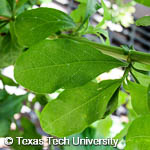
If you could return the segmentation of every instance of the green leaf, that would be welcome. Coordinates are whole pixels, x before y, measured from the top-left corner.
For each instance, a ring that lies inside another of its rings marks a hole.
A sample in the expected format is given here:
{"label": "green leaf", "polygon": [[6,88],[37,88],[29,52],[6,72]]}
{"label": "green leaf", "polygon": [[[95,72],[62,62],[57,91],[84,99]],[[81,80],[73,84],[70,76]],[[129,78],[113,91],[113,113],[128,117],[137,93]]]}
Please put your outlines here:
{"label": "green leaf", "polygon": [[14,114],[20,112],[21,106],[22,106],[22,102],[27,98],[27,95],[18,96],[14,95],[9,95],[7,98],[2,101],[2,103],[0,103],[0,118],[9,118],[13,117]]}
{"label": "green leaf", "polygon": [[39,94],[38,93],[32,101],[32,103],[34,103],[38,102],[43,106],[44,106],[48,103],[48,99],[46,95]]}
{"label": "green leaf", "polygon": [[78,2],[83,3],[87,3],[87,0],[75,0]]}
{"label": "green leaf", "polygon": [[58,98],[49,102],[41,113],[40,120],[41,125],[44,131],[50,134],[60,137],[67,136],[76,133],[80,132],[90,125],[92,123],[97,120],[102,118],[106,110],[107,105],[110,99],[116,90],[120,85],[121,84],[121,80],[106,80],[108,81],[104,81],[99,84],[90,82],[82,87],[66,90],[60,94]]}
{"label": "green leaf", "polygon": [[25,149],[32,150],[42,150],[42,145],[35,145],[37,146],[29,145],[22,145],[24,144],[19,145],[18,142],[17,138],[15,137],[23,137],[25,139],[40,139],[42,138],[40,134],[36,131],[36,127],[28,118],[24,117],[23,116],[20,120],[20,124],[19,124],[22,130],[20,131],[17,127],[17,130],[13,131],[13,130],[9,133],[9,137],[10,135],[14,140],[13,146],[12,144],[11,147],[12,148],[15,150],[27,150]]}
{"label": "green leaf", "polygon": [[101,22],[100,21],[96,27],[100,27],[104,25],[106,20],[111,20],[112,18],[111,14],[110,14],[109,10],[105,4],[103,0],[101,0],[101,3],[104,10],[103,19]]}
{"label": "green leaf", "polygon": [[135,83],[129,81],[128,83],[129,89],[131,96],[131,100],[132,106],[136,113],[140,115],[141,113],[142,115],[150,113],[149,102],[149,88],[146,87],[139,84]]}
{"label": "green leaf", "polygon": [[7,136],[10,129],[10,121],[9,121],[5,119],[0,119],[0,137],[4,137]]}
{"label": "green leaf", "polygon": [[14,10],[16,5],[16,0],[7,0],[8,3],[12,12],[12,14]]}
{"label": "green leaf", "polygon": [[11,16],[9,11],[8,6],[6,0],[0,0],[0,16],[4,16],[9,17]]}
{"label": "green leaf", "polygon": [[149,128],[150,122],[150,115],[145,115],[147,116],[142,116],[134,120],[129,128],[128,133],[126,139],[126,145],[127,143],[125,150],[150,150],[150,126]]}
{"label": "green leaf", "polygon": [[5,36],[2,41],[0,47],[0,59],[1,57],[0,62],[0,68],[6,67],[10,65],[13,65],[15,63],[16,59],[20,53],[20,48],[16,44],[12,42],[10,34],[9,34]]}
{"label": "green leaf", "polygon": [[129,128],[131,124],[131,122],[127,124],[126,124],[124,128],[112,139],[118,139],[120,141],[126,136]]}
{"label": "green leaf", "polygon": [[113,95],[110,100],[107,106],[107,108],[104,116],[106,116],[113,113],[117,108],[118,106],[118,100],[119,92],[119,88],[118,88]]}
{"label": "green leaf", "polygon": [[150,1],[148,0],[135,0],[136,2],[146,6],[149,6],[150,8]]}
{"label": "green leaf", "polygon": [[110,15],[109,10],[105,4],[103,0],[101,0],[101,3],[104,10],[104,19],[107,20],[111,20],[111,13]]}
{"label": "green leaf", "polygon": [[97,127],[97,129],[100,134],[102,138],[106,138],[110,136],[110,129],[112,126],[112,122],[113,124],[111,117],[110,116],[106,117],[106,118],[99,121]]}
{"label": "green leaf", "polygon": [[27,11],[26,11],[17,17],[15,25],[16,25],[16,32],[21,45],[30,46],[46,38],[60,30],[64,30],[71,29],[75,27],[75,25],[70,17],[66,14],[58,10],[50,8],[39,8]]}
{"label": "green leaf", "polygon": [[89,26],[87,30],[84,32],[82,33],[85,34],[95,34],[100,37],[101,41],[103,41],[102,36],[101,38],[101,33],[104,37],[105,35],[106,40],[106,44],[109,45],[110,45],[110,43],[108,31],[105,30],[97,26],[98,27]]}
{"label": "green leaf", "polygon": [[1,101],[5,100],[8,96],[8,93],[4,90],[0,90],[0,104],[1,102]]}
{"label": "green leaf", "polygon": [[13,65],[15,62],[17,58],[20,54],[22,49],[19,45],[18,43],[15,35],[13,22],[10,22],[10,33],[9,33],[6,35],[5,35],[0,44],[0,68],[6,67],[10,65]]}
{"label": "green leaf", "polygon": [[79,23],[83,22],[85,17],[86,9],[86,4],[82,3],[80,4],[79,4],[77,9],[73,10],[71,13],[71,17],[73,18],[74,22]]}
{"label": "green leaf", "polygon": [[133,74],[140,83],[141,84],[147,87],[149,86],[150,82],[150,76],[144,74],[134,70],[133,68],[132,71]]}
{"label": "green leaf", "polygon": [[89,18],[90,16],[94,14],[97,10],[97,4],[98,4],[97,0],[87,0],[87,4],[86,9],[85,19]]}
{"label": "green leaf", "polygon": [[0,81],[1,79],[4,85],[14,86],[18,86],[19,85],[15,83],[12,79],[8,77],[3,75],[3,74],[0,73]]}
{"label": "green leaf", "polygon": [[128,108],[128,115],[129,121],[133,121],[134,120],[138,117],[139,117],[137,113],[131,108]]}
{"label": "green leaf", "polygon": [[136,21],[136,25],[139,26],[150,26],[150,16],[145,16],[141,18]]}
{"label": "green leaf", "polygon": [[[8,20],[0,20],[0,30],[4,29],[4,26],[5,28],[8,23]],[[0,32],[2,32],[1,30]],[[1,38],[2,40],[2,37]],[[0,40],[0,42],[1,42],[1,41]]]}
{"label": "green leaf", "polygon": [[23,6],[27,1],[28,3],[28,0],[19,0],[16,5],[17,10],[18,9]]}
{"label": "green leaf", "polygon": [[139,62],[136,62],[133,64],[134,68],[135,68],[139,70],[148,71],[150,71],[150,65],[138,63]]}
{"label": "green leaf", "polygon": [[34,139],[35,138],[40,138],[41,136],[41,135],[37,133],[35,125],[28,119],[29,118],[24,117],[22,118],[21,119],[21,125],[24,131],[23,137],[26,138]]}
{"label": "green leaf", "polygon": [[118,103],[118,107],[126,103],[127,98],[128,100],[129,95],[126,93],[120,90],[119,93]]}
{"label": "green leaf", "polygon": [[117,148],[112,147],[114,146],[110,146],[104,145],[106,146],[102,145],[98,146],[99,145],[93,145],[95,144],[91,145],[90,144],[88,145],[80,145],[76,146],[72,144],[72,143],[72,139],[74,138],[77,143],[78,138],[82,139],[86,139],[88,137],[90,139],[99,139],[100,137],[100,135],[97,136],[97,133],[95,131],[97,130],[94,128],[89,127],[87,128],[83,131],[83,132],[79,134],[75,134],[71,136],[67,137],[68,138],[70,139],[70,143],[71,143],[70,145],[67,145],[63,146],[64,150],[117,150]]}
{"label": "green leaf", "polygon": [[[85,3],[81,3],[78,8],[79,9],[74,10],[71,15],[77,23],[81,23],[78,28],[77,31],[81,31],[79,30],[83,31],[81,29],[85,30],[85,27],[86,29],[89,23],[88,20],[89,22],[89,17],[93,15],[97,10],[98,8],[98,4],[97,0],[87,0],[87,2]],[[80,34],[82,34],[81,32]]]}
{"label": "green leaf", "polygon": [[98,50],[86,44],[67,39],[58,39],[54,40],[45,40],[34,46],[20,56],[16,63],[14,73],[15,71],[15,77],[16,81],[26,88],[38,93],[51,93],[55,91],[60,88],[71,88],[80,86],[85,84],[96,77],[101,73],[109,71],[110,69],[122,66],[126,66],[126,64],[116,59],[109,56],[103,54]]}

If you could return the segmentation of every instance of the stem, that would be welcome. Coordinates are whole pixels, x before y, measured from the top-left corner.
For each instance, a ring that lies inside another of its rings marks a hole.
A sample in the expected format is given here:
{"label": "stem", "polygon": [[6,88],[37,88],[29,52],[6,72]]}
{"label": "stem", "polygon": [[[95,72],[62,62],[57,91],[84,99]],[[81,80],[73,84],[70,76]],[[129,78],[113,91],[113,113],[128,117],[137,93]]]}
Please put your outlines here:
{"label": "stem", "polygon": [[85,19],[81,24],[77,30],[76,29],[76,33],[82,29],[87,20]]}
{"label": "stem", "polygon": [[131,64],[129,64],[127,68],[126,66],[126,68],[123,75],[122,79],[124,80],[128,75],[128,73],[129,73],[131,68]]}
{"label": "stem", "polygon": [[145,64],[150,65],[150,55],[149,53],[145,53],[137,51],[133,51],[131,50],[129,51],[125,49],[119,47],[111,46],[106,45],[97,43],[90,41],[89,41],[86,39],[85,38],[73,37],[65,35],[61,35],[60,38],[68,38],[79,42],[83,42],[84,43],[92,46],[98,49],[103,53],[109,55],[118,59],[120,59],[128,61],[129,58],[131,62],[137,62]]}

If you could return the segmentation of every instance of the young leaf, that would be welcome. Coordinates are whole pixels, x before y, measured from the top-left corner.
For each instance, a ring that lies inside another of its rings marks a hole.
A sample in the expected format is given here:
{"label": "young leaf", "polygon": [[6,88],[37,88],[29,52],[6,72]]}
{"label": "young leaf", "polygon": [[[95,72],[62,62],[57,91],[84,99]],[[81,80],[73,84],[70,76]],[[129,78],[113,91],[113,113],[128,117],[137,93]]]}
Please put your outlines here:
{"label": "young leaf", "polygon": [[146,87],[139,84],[128,81],[129,90],[131,95],[131,98],[132,106],[136,113],[140,115],[140,114],[144,115],[142,114],[146,114],[150,113],[149,102],[149,88]]}
{"label": "young leaf", "polygon": [[8,96],[8,93],[4,90],[0,90],[0,103],[5,100]]}
{"label": "young leaf", "polygon": [[116,90],[120,85],[121,84],[121,80],[106,80],[108,81],[104,81],[99,84],[90,82],[82,87],[66,90],[60,94],[58,98],[48,103],[42,112],[40,118],[41,125],[44,131],[50,134],[60,137],[67,136],[76,133],[80,132],[90,125],[90,124],[99,119],[102,118],[106,110],[107,105],[110,99]]}
{"label": "young leaf", "polygon": [[139,26],[150,26],[150,16],[145,16],[141,18],[136,21],[136,25]]}
{"label": "young leaf", "polygon": [[15,68],[15,77],[16,81],[25,87],[35,92],[42,93],[51,93],[55,91],[60,88],[71,88],[80,86],[88,82],[96,77],[101,73],[109,71],[110,69],[122,66],[126,66],[126,64],[116,59],[106,55],[102,54],[101,52],[94,48],[81,42],[77,42],[72,40],[66,39],[57,39],[55,40],[45,40],[36,45],[30,48],[30,49],[20,56],[16,63]]}
{"label": "young leaf", "polygon": [[144,5],[150,7],[150,1],[148,0],[135,0],[136,2]]}
{"label": "young leaf", "polygon": [[27,11],[26,11],[17,17],[15,25],[16,27],[16,32],[21,45],[30,46],[44,39],[60,30],[64,30],[74,28],[75,26],[75,25],[71,18],[66,14],[58,10],[50,8],[39,8]]}
{"label": "young leaf", "polygon": [[85,19],[89,18],[90,16],[94,14],[97,10],[97,8],[96,7],[98,2],[96,1],[98,0],[87,0],[87,5],[86,10]]}
{"label": "young leaf", "polygon": [[125,150],[149,150],[150,148],[150,126],[149,128],[150,122],[150,115],[145,115],[147,116],[142,116],[134,120],[129,128],[128,133],[126,139],[126,146]]}
{"label": "young leaf", "polygon": [[135,69],[132,69],[132,73],[140,83],[141,84],[147,87],[149,86],[150,82],[150,76],[146,75],[134,70]]}
{"label": "young leaf", "polygon": [[107,20],[111,20],[111,13],[110,15],[109,10],[105,4],[103,0],[101,0],[101,3],[104,10],[104,19]]}
{"label": "young leaf", "polygon": [[77,9],[72,12],[73,17],[76,16],[76,19],[78,14],[80,17],[84,17],[82,22],[86,21],[90,16],[94,14],[97,10],[98,1],[96,0],[79,0],[81,1],[77,0],[81,3],[78,8],[79,9]]}
{"label": "young leaf", "polygon": [[110,12],[109,14],[109,10],[105,4],[103,0],[101,0],[101,3],[104,10],[103,19],[96,27],[102,27],[100,26],[104,25],[105,21],[107,20],[111,20],[111,17],[112,19]]}
{"label": "young leaf", "polygon": [[87,30],[84,32],[82,33],[85,34],[95,34],[100,37],[101,40],[103,40],[101,36],[101,33],[104,37],[105,35],[106,40],[106,44],[109,45],[110,45],[110,43],[108,31],[105,30],[97,26],[98,27],[89,26]]}
{"label": "young leaf", "polygon": [[86,4],[82,3],[80,4],[79,4],[77,9],[73,10],[71,13],[71,17],[73,18],[74,22],[79,23],[83,22],[85,17],[86,8]]}

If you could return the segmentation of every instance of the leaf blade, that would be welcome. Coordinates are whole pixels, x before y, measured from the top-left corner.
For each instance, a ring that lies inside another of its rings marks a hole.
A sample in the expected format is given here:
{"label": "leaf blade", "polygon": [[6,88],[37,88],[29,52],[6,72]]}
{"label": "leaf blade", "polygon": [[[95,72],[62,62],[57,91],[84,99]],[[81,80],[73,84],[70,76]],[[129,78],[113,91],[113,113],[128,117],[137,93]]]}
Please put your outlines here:
{"label": "leaf blade", "polygon": [[[83,87],[66,90],[62,93],[61,93],[57,99],[50,102],[47,105],[42,112],[41,117],[40,115],[40,120],[42,128],[48,133],[61,137],[70,135],[79,132],[83,130],[92,123],[97,120],[103,117],[104,114],[109,100],[115,91],[121,83],[121,80],[108,80],[102,82],[98,85],[97,83],[93,83],[91,82],[83,86]],[[72,126],[69,126],[71,122]]]}
{"label": "leaf blade", "polygon": [[147,0],[135,0],[136,2],[146,6],[150,7],[150,2]]}
{"label": "leaf blade", "polygon": [[132,71],[131,71],[136,78],[139,82],[141,84],[147,87],[149,86],[150,82],[150,76],[149,76],[145,74],[139,73],[141,72],[135,71],[133,68]]}
{"label": "leaf blade", "polygon": [[[21,44],[26,46],[30,46],[46,38],[51,35],[60,30],[70,29],[75,27],[75,25],[71,18],[66,14],[58,10],[50,8],[38,8],[36,9],[27,11],[23,13],[17,17],[15,25],[16,27],[16,32],[19,40]],[[21,27],[24,26],[24,28]]]}
{"label": "leaf blade", "polygon": [[145,16],[141,18],[136,21],[136,25],[139,26],[150,26],[150,16]]}
{"label": "leaf blade", "polygon": [[[136,113],[140,115],[140,114],[144,115],[145,114],[149,114],[150,112],[149,104],[148,100],[149,102],[148,97],[149,97],[148,92],[148,88],[139,84],[138,84],[131,82],[128,81],[129,89],[131,96],[131,101],[133,108],[134,109]],[[141,98],[142,95],[142,100]]]}
{"label": "leaf blade", "polygon": [[85,84],[96,77],[100,74],[108,71],[113,68],[122,66],[126,66],[126,64],[116,59],[109,56],[103,54],[96,49],[87,45],[83,43],[79,43],[75,41],[67,39],[58,39],[54,40],[45,40],[34,46],[26,52],[20,56],[16,63],[15,68],[15,77],[16,81],[25,87],[35,92],[42,93],[51,93],[55,91],[60,88],[71,88],[80,86]]}
{"label": "leaf blade", "polygon": [[144,115],[146,116],[142,116],[134,120],[129,128],[128,133],[126,138],[127,142],[127,146],[126,146],[125,150],[129,150],[133,149],[140,150],[145,149],[149,150],[150,146],[150,130],[149,126],[150,122],[150,116],[148,115]]}

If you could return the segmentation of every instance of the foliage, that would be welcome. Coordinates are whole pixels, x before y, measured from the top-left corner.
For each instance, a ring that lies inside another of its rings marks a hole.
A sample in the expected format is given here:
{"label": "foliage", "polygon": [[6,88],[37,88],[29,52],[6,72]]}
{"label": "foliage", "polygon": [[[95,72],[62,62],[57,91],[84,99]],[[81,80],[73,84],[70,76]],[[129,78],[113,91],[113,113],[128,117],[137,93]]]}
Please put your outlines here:
{"label": "foliage", "polygon": [[[150,24],[150,16],[145,16],[141,18],[136,21],[136,25],[139,26],[149,26]],[[138,0],[134,0],[137,2],[146,6],[150,7],[150,1]]]}
{"label": "foliage", "polygon": [[[61,93],[57,99],[48,103],[42,112],[40,119],[41,120],[41,124],[44,130],[48,133],[61,137],[67,136],[75,133],[80,132],[87,127],[92,123],[100,118],[102,118],[106,110],[106,108],[110,99],[113,95],[113,94],[121,84],[120,80],[109,81],[108,79],[108,81],[104,81],[99,84],[95,83],[89,83],[82,87],[73,89],[67,90]],[[68,129],[68,125],[71,124],[72,120],[74,120],[74,124]],[[106,94],[107,92],[108,96],[106,98]],[[77,95],[76,97],[73,95]],[[88,106],[88,110],[87,112],[87,108]],[[78,118],[75,117],[78,116]],[[80,118],[80,120],[77,119]]]}
{"label": "foliage", "polygon": [[[113,124],[110,115],[116,111],[118,107],[124,105],[128,110],[128,116],[129,122],[126,123],[120,133],[118,133],[114,138],[126,141],[126,150],[140,150],[144,149],[149,150],[150,145],[149,138],[149,129],[150,111],[149,107],[150,87],[149,89],[150,79],[149,73],[150,69],[150,54],[136,51],[125,47],[115,47],[110,45],[108,33],[103,27],[107,21],[114,21],[113,11],[107,6],[105,1],[101,0],[101,4],[96,0],[76,0],[80,3],[76,9],[69,15],[59,10],[51,8],[41,8],[31,9],[34,4],[40,6],[40,1],[22,0],[17,1],[13,0],[0,0],[0,66],[1,70],[0,75],[0,79],[3,83],[3,87],[0,91],[0,137],[10,136],[12,137],[21,136],[25,138],[36,138],[40,140],[41,136],[36,130],[36,125],[27,117],[21,116],[19,126],[14,116],[16,113],[20,113],[23,103],[28,107],[33,110],[32,105],[40,104],[40,109],[35,111],[38,115],[41,127],[48,134],[53,136],[62,137],[68,136],[68,138],[75,137],[80,137],[84,138],[88,137],[93,138],[101,137],[102,138],[109,137],[111,128]],[[96,80],[96,77],[113,69],[121,66],[124,70],[123,76],[119,79],[100,81]],[[6,86],[17,86],[22,85],[28,94],[18,96],[14,94],[9,94],[6,90]],[[104,11],[102,21],[98,23],[95,27],[89,22],[91,18],[101,7]],[[7,77],[3,73],[3,68],[14,64],[14,74],[16,82]],[[90,41],[83,36],[87,34],[93,34],[101,38],[103,43],[101,44]],[[80,146],[78,147],[85,150],[108,149],[116,149],[110,146],[101,146],[97,148],[96,146]],[[149,25],[149,16],[140,19],[135,23],[138,25]],[[26,149],[25,146],[18,147],[16,140],[12,146],[13,149]],[[32,92],[35,96],[32,102],[27,101],[28,97]],[[10,130],[10,126],[13,121],[17,127],[14,131]],[[77,148],[72,145],[70,147],[64,146],[63,149],[68,150]],[[40,145],[36,147],[29,146],[29,149],[42,149]],[[145,5],[149,6],[149,2],[135,0]],[[50,96],[57,93],[57,97],[52,99]],[[126,7],[131,7],[132,3],[128,3]],[[95,121],[99,122],[94,126]],[[118,5],[122,6],[122,2]],[[22,132],[19,128],[23,128]]]}
{"label": "foliage", "polygon": [[136,25],[139,26],[149,26],[150,24],[150,16],[145,16],[141,18],[136,21]]}
{"label": "foliage", "polygon": [[137,2],[146,6],[150,6],[150,2],[149,1],[141,0],[134,0]]}

